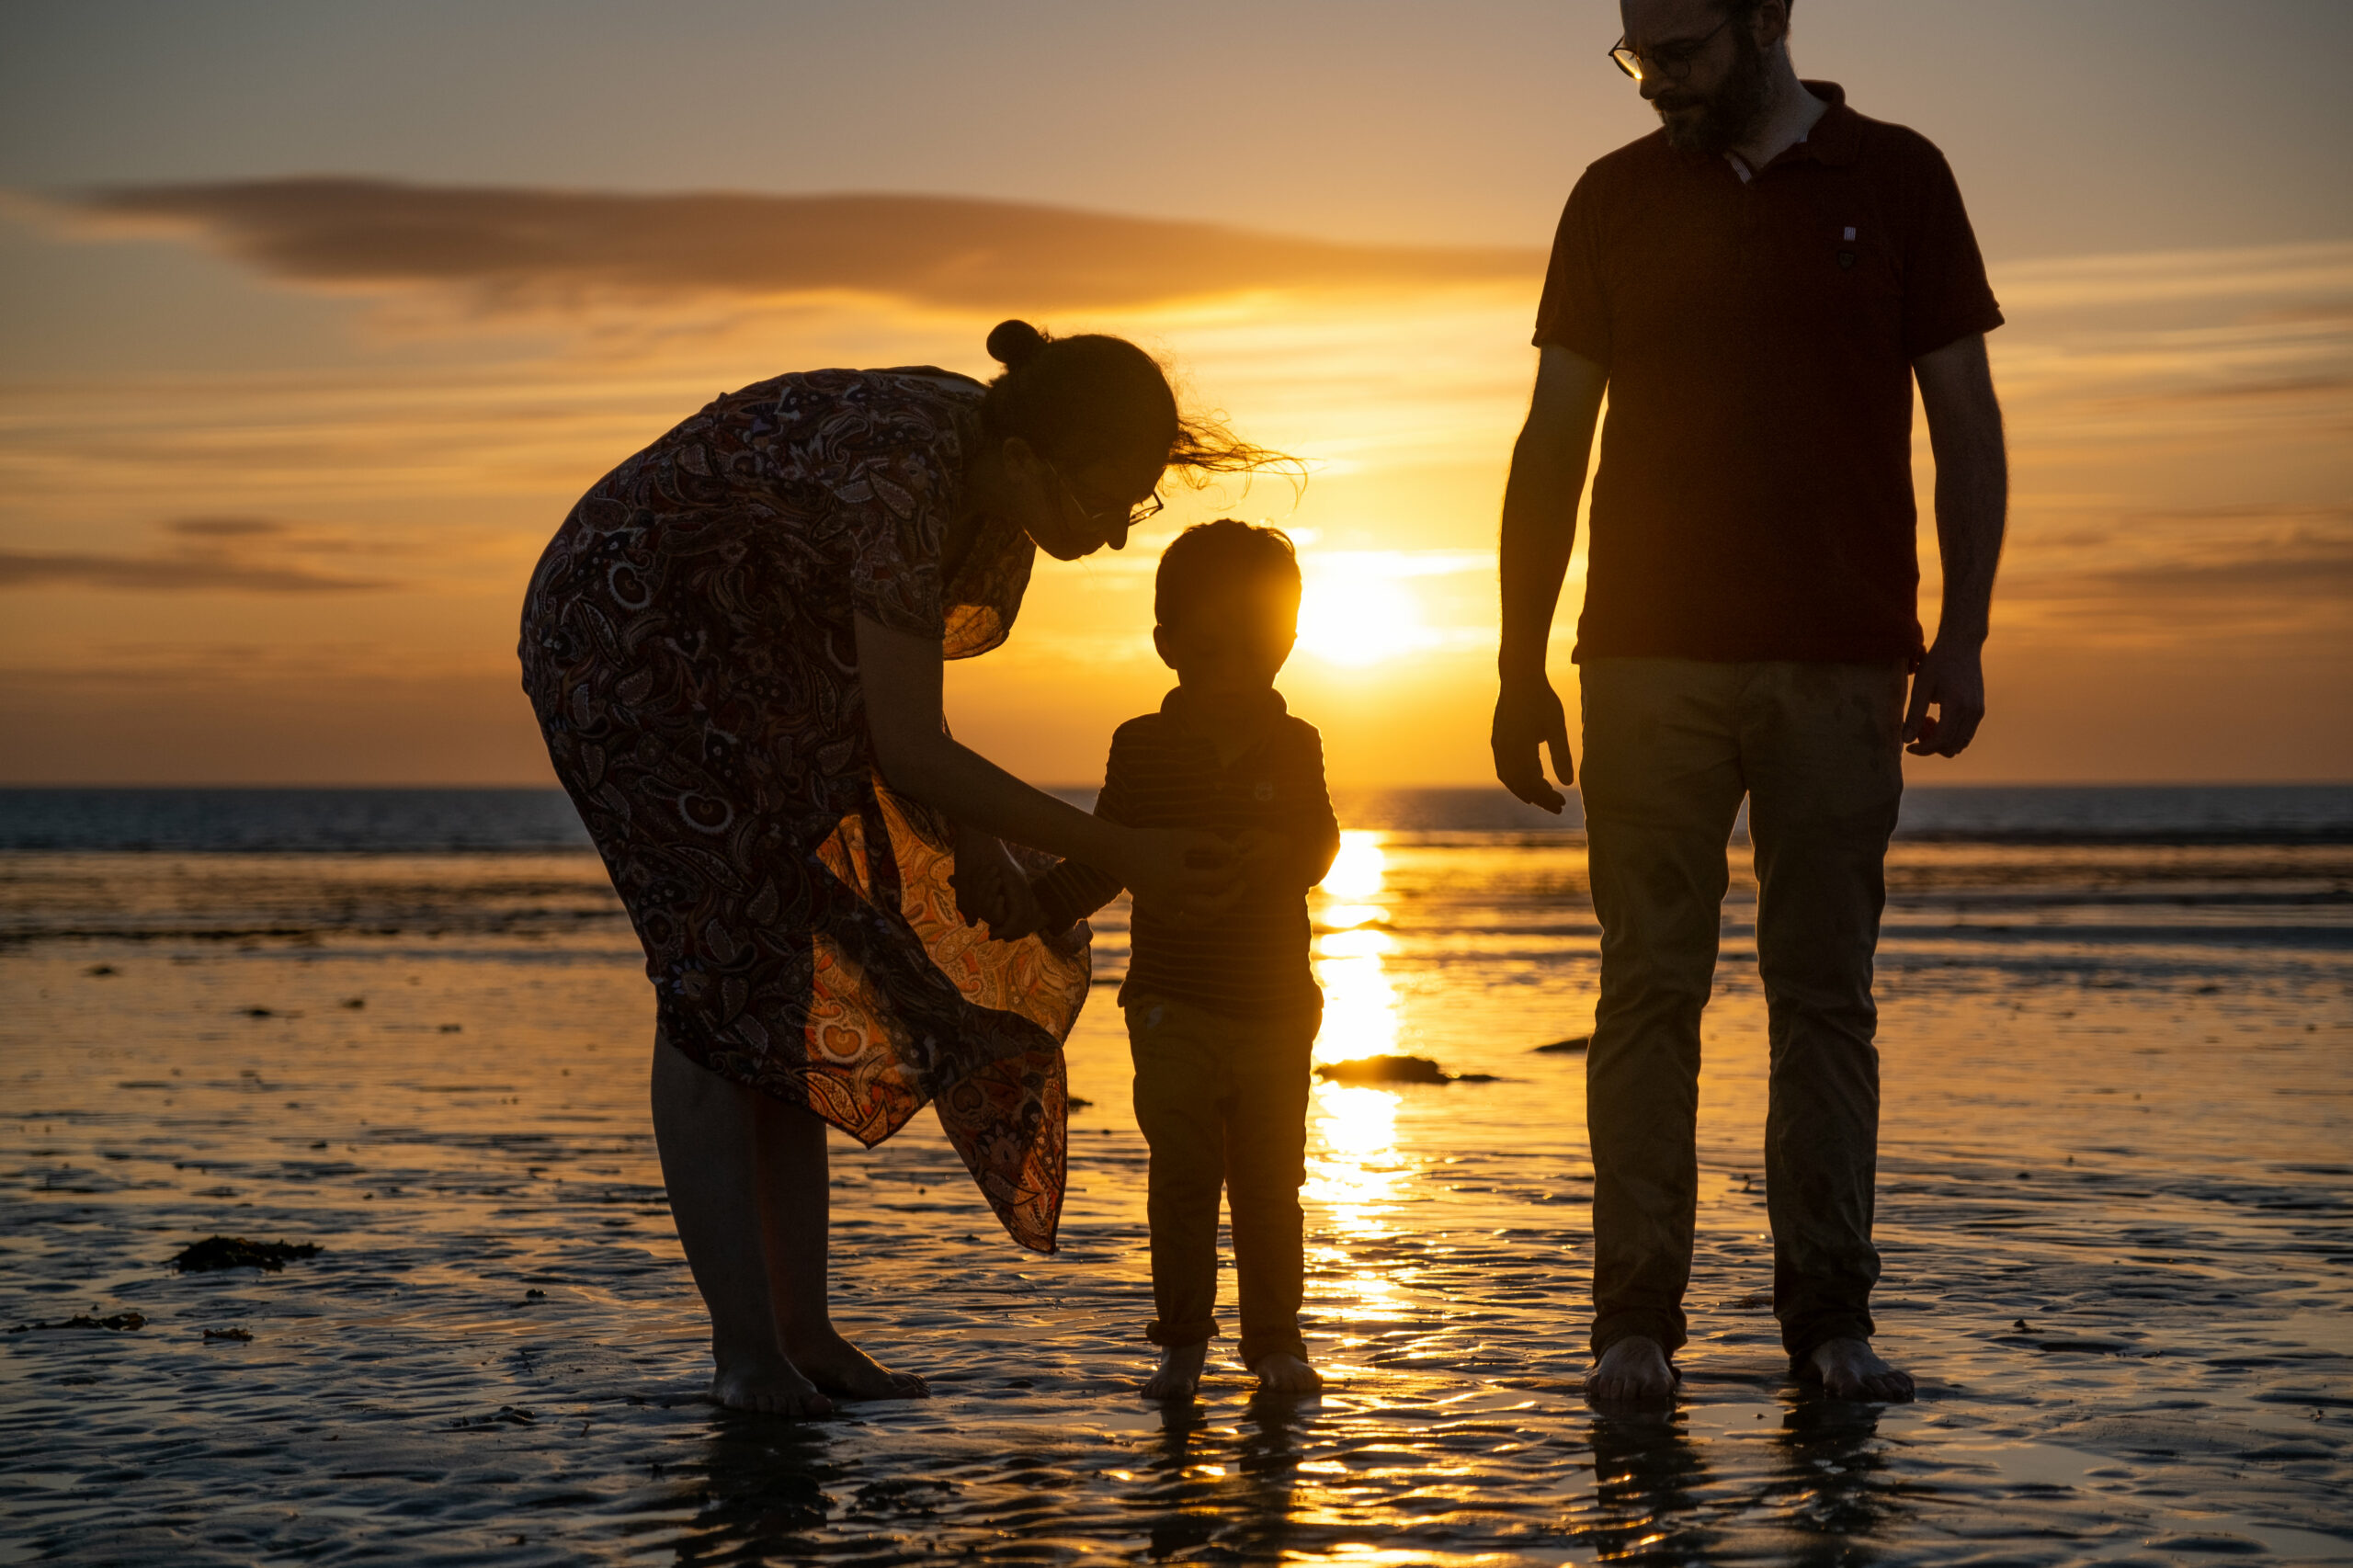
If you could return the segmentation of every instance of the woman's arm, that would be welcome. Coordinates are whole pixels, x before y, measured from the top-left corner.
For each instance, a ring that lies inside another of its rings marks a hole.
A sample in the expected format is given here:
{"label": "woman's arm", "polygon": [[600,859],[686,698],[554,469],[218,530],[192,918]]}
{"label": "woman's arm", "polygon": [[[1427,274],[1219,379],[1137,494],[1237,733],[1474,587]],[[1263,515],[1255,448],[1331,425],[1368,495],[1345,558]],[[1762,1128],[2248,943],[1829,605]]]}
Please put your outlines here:
{"label": "woman's arm", "polygon": [[854,622],[859,673],[878,767],[891,788],[946,812],[961,824],[1101,869],[1129,887],[1209,910],[1234,881],[1232,849],[1211,834],[1125,829],[1029,786],[949,736],[942,718],[942,657],[939,642],[891,629],[861,614]]}

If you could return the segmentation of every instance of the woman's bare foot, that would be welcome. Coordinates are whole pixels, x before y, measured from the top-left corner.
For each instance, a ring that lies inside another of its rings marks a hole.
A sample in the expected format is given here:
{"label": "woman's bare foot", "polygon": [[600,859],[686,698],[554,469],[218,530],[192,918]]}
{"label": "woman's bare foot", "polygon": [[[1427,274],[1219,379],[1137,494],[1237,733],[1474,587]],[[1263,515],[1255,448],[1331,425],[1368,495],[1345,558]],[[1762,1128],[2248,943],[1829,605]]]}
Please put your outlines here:
{"label": "woman's bare foot", "polygon": [[1654,1403],[1671,1401],[1679,1380],[1659,1343],[1646,1336],[1629,1335],[1608,1346],[1585,1383],[1586,1398],[1597,1402],[1619,1403]]}
{"label": "woman's bare foot", "polygon": [[1304,1358],[1286,1353],[1272,1353],[1262,1358],[1251,1367],[1257,1377],[1259,1392],[1287,1394],[1318,1393],[1324,1385],[1321,1376]]}
{"label": "woman's bare foot", "polygon": [[1797,1365],[1796,1371],[1802,1381],[1820,1385],[1828,1397],[1848,1401],[1904,1403],[1913,1401],[1915,1390],[1913,1379],[1878,1356],[1865,1338],[1847,1337],[1825,1341]]}
{"label": "woman's bare foot", "polygon": [[833,1415],[834,1403],[788,1359],[777,1354],[763,1358],[722,1358],[710,1386],[714,1402],[733,1409],[805,1418]]}
{"label": "woman's bare foot", "polygon": [[1140,1393],[1146,1400],[1188,1401],[1193,1398],[1203,1371],[1207,1346],[1203,1343],[1186,1346],[1165,1346],[1159,1369],[1142,1387]]}
{"label": "woman's bare foot", "polygon": [[829,1327],[820,1334],[793,1340],[790,1358],[819,1390],[838,1398],[864,1400],[929,1398],[927,1383],[917,1374],[892,1371]]}

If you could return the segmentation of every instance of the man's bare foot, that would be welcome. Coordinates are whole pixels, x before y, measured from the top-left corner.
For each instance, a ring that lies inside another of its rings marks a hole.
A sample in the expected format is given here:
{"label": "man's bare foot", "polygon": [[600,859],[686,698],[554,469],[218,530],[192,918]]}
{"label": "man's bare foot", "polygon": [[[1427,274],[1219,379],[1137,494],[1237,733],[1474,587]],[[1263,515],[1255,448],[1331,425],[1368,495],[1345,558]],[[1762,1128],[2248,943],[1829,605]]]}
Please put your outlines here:
{"label": "man's bare foot", "polygon": [[836,1398],[863,1400],[929,1398],[927,1383],[918,1375],[890,1370],[829,1327],[820,1334],[798,1338],[790,1346],[790,1360],[819,1390]]}
{"label": "man's bare foot", "polygon": [[787,1358],[772,1353],[766,1357],[729,1358],[721,1360],[710,1383],[710,1395],[715,1402],[732,1409],[805,1418],[833,1415],[834,1403]]}
{"label": "man's bare foot", "polygon": [[1304,1358],[1279,1351],[1262,1357],[1250,1369],[1257,1375],[1259,1392],[1282,1394],[1302,1394],[1319,1392],[1324,1385],[1321,1376]]}
{"label": "man's bare foot", "polygon": [[1188,1401],[1193,1398],[1203,1371],[1207,1346],[1202,1343],[1185,1346],[1165,1346],[1158,1370],[1141,1387],[1141,1397],[1151,1400],[1172,1401]]}
{"label": "man's bare foot", "polygon": [[1828,1340],[1817,1346],[1795,1369],[1802,1381],[1820,1385],[1829,1398],[1860,1402],[1911,1402],[1915,1396],[1914,1380],[1878,1356],[1864,1338],[1849,1337]]}
{"label": "man's bare foot", "polygon": [[1660,1345],[1647,1336],[1630,1335],[1611,1343],[1597,1362],[1584,1387],[1588,1400],[1616,1403],[1655,1403],[1671,1401],[1679,1379]]}

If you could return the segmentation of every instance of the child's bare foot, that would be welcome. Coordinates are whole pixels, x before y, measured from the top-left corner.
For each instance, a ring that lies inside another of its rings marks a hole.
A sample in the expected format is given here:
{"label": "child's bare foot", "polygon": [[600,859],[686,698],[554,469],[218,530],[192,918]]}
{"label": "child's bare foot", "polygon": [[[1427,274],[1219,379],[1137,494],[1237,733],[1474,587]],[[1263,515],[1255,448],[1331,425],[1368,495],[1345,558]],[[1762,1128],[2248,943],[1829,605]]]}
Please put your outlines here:
{"label": "child's bare foot", "polygon": [[820,1391],[838,1398],[866,1400],[929,1398],[927,1383],[917,1374],[893,1371],[881,1365],[830,1327],[816,1335],[795,1338],[790,1346],[790,1359]]}
{"label": "child's bare foot", "polygon": [[1890,1365],[1871,1349],[1869,1341],[1856,1336],[1828,1340],[1817,1347],[1795,1368],[1800,1380],[1820,1385],[1829,1398],[1863,1402],[1909,1403],[1915,1396],[1913,1378]]}
{"label": "child's bare foot", "polygon": [[1646,1336],[1630,1335],[1608,1345],[1584,1384],[1586,1396],[1595,1402],[1658,1403],[1672,1400],[1678,1379],[1659,1343]]}
{"label": "child's bare foot", "polygon": [[1203,1371],[1207,1346],[1203,1343],[1190,1346],[1165,1347],[1158,1370],[1142,1385],[1141,1396],[1148,1400],[1188,1401],[1193,1398]]}
{"label": "child's bare foot", "polygon": [[1279,1351],[1263,1357],[1251,1367],[1258,1379],[1259,1391],[1266,1392],[1290,1394],[1317,1393],[1323,1387],[1322,1376],[1303,1358]]}
{"label": "child's bare foot", "polygon": [[834,1403],[783,1356],[772,1353],[763,1357],[722,1358],[710,1383],[710,1394],[715,1402],[729,1408],[801,1418],[824,1416],[834,1413]]}

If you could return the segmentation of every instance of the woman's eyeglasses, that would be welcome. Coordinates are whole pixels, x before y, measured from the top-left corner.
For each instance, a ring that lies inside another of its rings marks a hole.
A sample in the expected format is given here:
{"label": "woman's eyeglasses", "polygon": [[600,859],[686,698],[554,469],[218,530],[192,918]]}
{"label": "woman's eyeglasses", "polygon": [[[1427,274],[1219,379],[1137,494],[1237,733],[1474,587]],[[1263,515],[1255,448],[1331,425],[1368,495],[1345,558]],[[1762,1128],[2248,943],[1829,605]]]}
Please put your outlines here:
{"label": "woman's eyeglasses", "polygon": [[1053,469],[1065,494],[1089,522],[1106,528],[1115,527],[1136,528],[1164,509],[1164,503],[1156,491],[1144,500],[1127,508],[1123,517],[1117,508],[1099,509],[1089,506],[1072,485],[1066,475],[1057,467]]}
{"label": "woman's eyeglasses", "polygon": [[1610,60],[1629,77],[1642,82],[1653,69],[1669,80],[1680,81],[1688,77],[1699,53],[1733,18],[1728,14],[1717,27],[1699,38],[1662,43],[1646,51],[1629,46],[1623,36],[1609,51]]}

